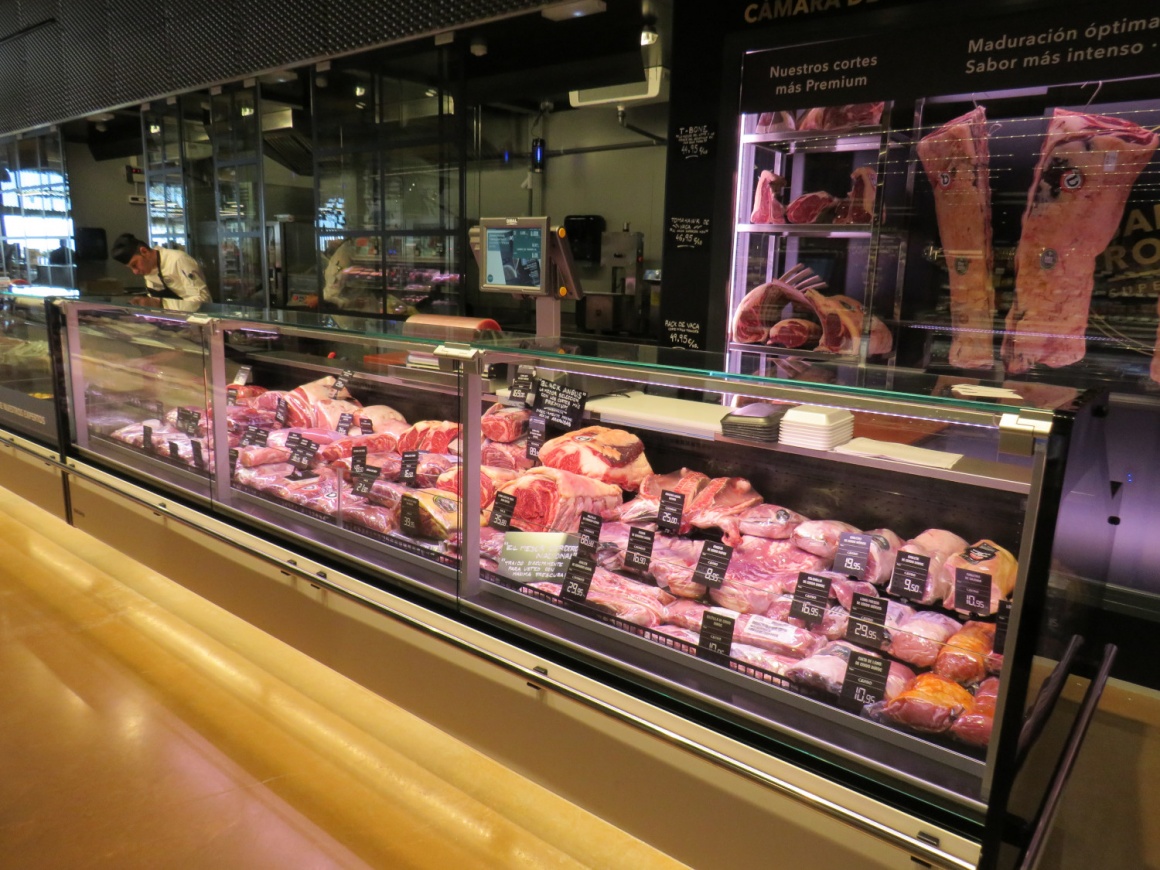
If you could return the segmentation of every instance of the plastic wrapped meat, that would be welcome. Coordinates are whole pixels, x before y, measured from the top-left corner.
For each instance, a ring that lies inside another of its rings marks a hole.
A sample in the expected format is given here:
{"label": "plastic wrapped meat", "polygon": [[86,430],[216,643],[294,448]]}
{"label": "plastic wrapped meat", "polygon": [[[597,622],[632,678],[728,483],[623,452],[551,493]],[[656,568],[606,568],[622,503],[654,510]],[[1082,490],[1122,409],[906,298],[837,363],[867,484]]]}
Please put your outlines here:
{"label": "plastic wrapped meat", "polygon": [[801,660],[791,656],[781,655],[762,648],[742,643],[732,643],[729,657],[782,677],[787,676],[789,670],[799,664]]}
{"label": "plastic wrapped meat", "polygon": [[539,448],[539,460],[545,466],[581,475],[602,483],[612,484],[627,492],[636,492],[644,478],[653,473],[644,452],[643,442],[635,435],[627,431],[600,426],[588,426],[547,441]]}
{"label": "plastic wrapped meat", "polygon": [[355,414],[350,432],[358,433],[363,431],[364,422],[369,422],[373,433],[390,432],[399,433],[399,424],[407,424],[404,416],[392,407],[385,405],[375,405],[361,408]]}
{"label": "plastic wrapped meat", "polygon": [[687,500],[680,528],[681,534],[686,534],[694,528],[707,529],[720,528],[724,533],[724,542],[734,547],[741,537],[738,527],[738,517],[750,508],[763,502],[762,496],[756,492],[751,483],[743,478],[732,477],[728,478],[714,478],[701,488],[693,499]]}
{"label": "plastic wrapped meat", "polygon": [[735,642],[758,647],[780,655],[785,655],[800,659],[810,655],[817,649],[820,639],[807,630],[759,615],[751,614],[740,614],[735,621],[733,638]]}
{"label": "plastic wrapped meat", "polygon": [[487,558],[497,562],[502,552],[505,536],[505,532],[485,526],[480,528],[480,552],[481,558]]}
{"label": "plastic wrapped meat", "polygon": [[[397,480],[401,471],[401,455],[397,453],[368,453],[366,460],[366,466],[379,469],[378,479],[389,481]],[[330,462],[330,467],[340,474],[345,481],[351,481],[353,472],[353,460],[350,456]]]}
{"label": "plastic wrapped meat", "polygon": [[895,657],[919,667],[926,668],[934,664],[944,644],[961,629],[960,624],[950,616],[930,611],[920,611],[902,623],[891,635],[891,652]]}
{"label": "plastic wrapped meat", "polygon": [[[495,492],[504,485],[515,479],[519,474],[513,470],[484,466],[480,470],[480,506],[481,510],[490,506],[494,500]],[[457,464],[453,467],[449,468],[438,476],[435,482],[436,487],[460,496],[461,492],[463,467]]]}
{"label": "plastic wrapped meat", "polygon": [[272,463],[288,462],[292,452],[288,444],[293,436],[319,444],[319,452],[334,440],[343,436],[334,431],[319,429],[291,429],[268,431],[265,445],[253,444],[238,448],[238,466],[249,467]]}
{"label": "plastic wrapped meat", "polygon": [[664,623],[696,631],[700,630],[703,614],[710,609],[707,605],[687,599],[679,599],[666,606]]}
{"label": "plastic wrapped meat", "polygon": [[952,724],[950,731],[955,738],[970,745],[982,747],[989,744],[993,728],[995,710],[1000,682],[997,678],[991,677],[980,683],[975,692],[973,710],[960,714]]}
{"label": "plastic wrapped meat", "polygon": [[654,627],[654,631],[674,638],[690,645],[695,646],[699,644],[699,632],[695,630],[690,629],[668,624],[663,624]]}
{"label": "plastic wrapped meat", "polygon": [[827,563],[820,557],[798,549],[789,541],[774,541],[744,535],[735,549],[721,587],[710,590],[710,596],[717,604],[730,609],[751,613],[764,613],[786,589],[787,584],[795,583],[800,572],[821,572]]}
{"label": "plastic wrapped meat", "polygon": [[995,614],[998,610],[1000,601],[1011,597],[1017,577],[1018,563],[1012,554],[991,540],[982,540],[947,559],[943,570],[947,589],[943,604],[949,609],[956,609],[956,586],[959,568],[991,576],[988,614]]}
{"label": "plastic wrapped meat", "polygon": [[520,438],[513,442],[496,442],[486,438],[481,445],[481,461],[483,465],[502,468],[506,468],[522,472],[532,468],[537,465],[537,460],[526,457],[527,443],[526,438]]}
{"label": "plastic wrapped meat", "polygon": [[285,486],[286,478],[296,470],[294,466],[288,463],[272,463],[254,467],[247,467],[237,466],[233,480],[239,485],[245,486],[280,497],[284,497],[286,490]]}
{"label": "plastic wrapped meat", "polygon": [[[454,454],[443,454],[420,452],[416,466],[415,481],[417,486],[425,488],[436,487],[440,476],[458,466],[461,460]],[[494,498],[494,491],[491,497]]]}
{"label": "plastic wrapped meat", "polygon": [[[611,594],[622,594],[655,602],[663,608],[675,603],[676,599],[665,590],[650,584],[627,578],[598,567],[594,573],[591,588]],[[662,611],[661,620],[665,616]]]}
{"label": "plastic wrapped meat", "polygon": [[792,533],[791,540],[800,549],[824,558],[828,562],[832,562],[836,552],[840,535],[844,533],[858,533],[860,530],[853,526],[843,522],[831,520],[811,520],[800,524]]}
{"label": "plastic wrapped meat", "polygon": [[[947,588],[944,567],[945,561],[952,555],[965,549],[968,545],[966,541],[954,533],[939,529],[928,529],[901,547],[898,553],[910,553],[928,558],[930,562],[922,596],[913,600],[925,605],[931,605],[942,600],[947,595]],[[898,552],[894,558],[897,563]]]}
{"label": "plastic wrapped meat", "polygon": [[848,610],[835,601],[828,605],[820,622],[813,626],[809,626],[801,619],[789,615],[795,598],[791,593],[779,596],[764,614],[766,617],[804,628],[808,628],[812,631],[823,636],[828,640],[839,640],[845,636],[849,617]]}
{"label": "plastic wrapped meat", "polygon": [[996,628],[994,624],[971,621],[949,639],[937,656],[934,666],[934,672],[964,685],[970,685],[980,682],[987,674],[986,658],[993,650]]}
{"label": "plastic wrapped meat", "polygon": [[416,423],[400,437],[398,451],[403,452],[415,450],[441,454],[458,452],[460,429],[459,424],[447,421],[437,421],[427,420]]}
{"label": "plastic wrapped meat", "polygon": [[669,491],[685,495],[685,511],[692,504],[696,496],[711,481],[706,475],[683,468],[677,471],[662,475],[654,474],[648,475],[642,480],[636,497],[606,512],[603,518],[628,523],[655,522],[660,508],[660,499],[662,492]]}
{"label": "plastic wrapped meat", "polygon": [[867,532],[871,537],[871,545],[869,553],[869,560],[864,579],[879,586],[886,584],[890,580],[899,549],[903,546],[903,541],[892,531],[888,529],[877,529]]}
{"label": "plastic wrapped meat", "polygon": [[695,570],[704,542],[663,535],[657,535],[654,539],[654,544],[649,572],[658,585],[665,587],[674,595],[684,598],[701,598],[708,588],[694,580]]}
{"label": "plastic wrapped meat", "polygon": [[419,537],[440,541],[446,540],[459,531],[459,500],[445,491],[437,489],[417,489],[406,493],[417,500],[419,507]]}
{"label": "plastic wrapped meat", "polygon": [[884,706],[882,713],[886,719],[896,724],[921,733],[943,733],[949,729],[956,717],[974,712],[974,699],[968,691],[954,682],[934,673],[925,673],[916,677],[905,690]]}
{"label": "plastic wrapped meat", "polygon": [[481,428],[483,437],[496,442],[505,443],[513,442],[527,434],[531,411],[527,408],[508,406],[501,403],[495,403],[486,410],[481,419]]}
{"label": "plastic wrapped meat", "polygon": [[337,438],[320,450],[317,457],[322,461],[329,463],[341,458],[350,457],[355,447],[365,447],[369,453],[389,453],[398,452],[399,437],[410,428],[406,424],[395,421],[382,431],[369,435],[356,435]]}
{"label": "plastic wrapped meat", "polygon": [[600,567],[613,571],[621,570],[624,566],[624,561],[630,532],[632,527],[624,523],[614,522],[605,522],[601,525],[600,534],[595,553],[595,558]]}
{"label": "plastic wrapped meat", "polygon": [[[620,502],[622,495],[619,487],[555,468],[540,467],[529,470],[500,488],[496,493],[505,493],[515,497],[516,503],[512,516],[512,527],[534,532],[558,531],[577,532],[582,512],[599,514]],[[491,516],[489,511],[483,521],[488,522]]]}
{"label": "plastic wrapped meat", "polygon": [[786,676],[796,683],[836,695],[840,693],[845,680],[850,654],[858,649],[847,643],[839,641],[828,644],[789,670]]}
{"label": "plastic wrapped meat", "polygon": [[789,509],[773,504],[765,503],[748,508],[738,516],[738,529],[741,534],[774,540],[789,539],[796,528],[802,523],[807,521],[805,517]]}
{"label": "plastic wrapped meat", "polygon": [[340,434],[347,435],[354,427],[354,417],[360,411],[361,406],[357,401],[340,399],[326,399],[313,401],[313,427],[339,432],[344,416],[348,415],[351,422]]}
{"label": "plastic wrapped meat", "polygon": [[340,512],[343,522],[367,528],[385,535],[398,529],[398,510],[393,510],[371,503],[364,499],[354,496],[349,498],[344,497]]}

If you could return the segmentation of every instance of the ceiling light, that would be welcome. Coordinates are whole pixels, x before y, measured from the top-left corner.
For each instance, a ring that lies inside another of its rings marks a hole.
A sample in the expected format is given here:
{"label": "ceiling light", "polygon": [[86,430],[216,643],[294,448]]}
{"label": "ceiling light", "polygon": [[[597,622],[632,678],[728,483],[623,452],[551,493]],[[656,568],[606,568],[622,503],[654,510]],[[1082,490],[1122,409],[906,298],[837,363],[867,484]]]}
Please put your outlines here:
{"label": "ceiling light", "polygon": [[438,95],[438,91],[434,88],[429,88],[425,90],[425,97],[435,97]]}
{"label": "ceiling light", "polygon": [[361,85],[357,85],[354,89],[354,95],[357,97],[362,97],[366,95],[366,87]]}
{"label": "ceiling light", "polygon": [[650,24],[646,24],[642,29],[640,37],[640,45],[647,46],[655,44],[659,39],[659,35],[655,28]]}
{"label": "ceiling light", "polygon": [[559,3],[541,10],[541,14],[546,18],[555,21],[561,21],[604,12],[608,9],[604,0],[571,0],[571,2]]}
{"label": "ceiling light", "polygon": [[240,107],[240,115],[243,117],[248,117],[254,115],[254,108],[248,105],[244,105]]}
{"label": "ceiling light", "polygon": [[151,124],[149,127],[149,132],[153,135],[157,135],[161,133],[161,126],[158,124]]}
{"label": "ceiling light", "polygon": [[114,119],[114,115],[109,112],[100,112],[87,116],[86,120],[96,123],[102,123],[110,121]]}

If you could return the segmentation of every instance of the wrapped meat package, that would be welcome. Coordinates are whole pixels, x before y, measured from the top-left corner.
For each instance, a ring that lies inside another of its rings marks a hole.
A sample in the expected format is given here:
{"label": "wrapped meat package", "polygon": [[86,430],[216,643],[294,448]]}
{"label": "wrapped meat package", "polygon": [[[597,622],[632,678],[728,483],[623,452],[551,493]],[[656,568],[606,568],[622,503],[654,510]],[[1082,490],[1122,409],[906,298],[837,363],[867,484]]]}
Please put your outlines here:
{"label": "wrapped meat package", "polygon": [[791,510],[774,504],[766,503],[748,508],[737,517],[740,534],[775,540],[789,539],[794,531],[801,523],[806,522],[806,517]]}
{"label": "wrapped meat package", "polygon": [[999,686],[999,679],[992,677],[981,682],[974,693],[974,709],[958,716],[951,727],[951,733],[956,739],[973,746],[986,746],[990,741],[994,723],[994,716]]}
{"label": "wrapped meat package", "polygon": [[925,673],[918,676],[897,696],[886,704],[881,713],[887,720],[915,731],[925,733],[943,733],[949,729],[957,716],[974,712],[974,698],[968,691],[954,682],[934,673]]}
{"label": "wrapped meat package", "polygon": [[[787,671],[786,676],[798,684],[820,690],[832,695],[839,695],[844,683],[851,654],[855,652],[880,657],[843,641],[835,641],[827,644],[819,650]],[[913,671],[898,663],[890,662],[885,689],[887,701],[902,692],[914,677]]]}
{"label": "wrapped meat package", "polygon": [[810,520],[802,523],[793,531],[791,541],[800,549],[824,558],[829,562],[833,560],[841,533],[859,533],[859,529],[843,522],[832,520]]}
{"label": "wrapped meat package", "polygon": [[990,593],[987,613],[993,614],[998,611],[1000,601],[1011,597],[1017,579],[1018,563],[1012,554],[991,540],[982,540],[947,559],[943,571],[945,584],[947,589],[943,605],[950,609],[956,609],[956,588],[960,570],[990,576]]}
{"label": "wrapped meat package", "polygon": [[972,621],[967,623],[964,627],[949,639],[943,649],[939,652],[934,665],[934,672],[963,685],[972,685],[981,681],[987,675],[987,656],[993,651],[996,625]]}
{"label": "wrapped meat package", "polygon": [[950,616],[930,611],[920,611],[904,621],[891,635],[891,653],[896,657],[911,664],[925,668],[934,664],[945,643],[961,629],[960,624]]}

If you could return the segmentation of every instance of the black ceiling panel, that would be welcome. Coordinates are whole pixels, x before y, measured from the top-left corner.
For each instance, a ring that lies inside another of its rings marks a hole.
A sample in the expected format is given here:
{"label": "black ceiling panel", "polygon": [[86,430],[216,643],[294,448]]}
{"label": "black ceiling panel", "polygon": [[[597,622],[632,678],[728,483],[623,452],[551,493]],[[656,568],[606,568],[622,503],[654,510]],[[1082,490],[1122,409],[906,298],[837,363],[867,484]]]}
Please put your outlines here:
{"label": "black ceiling panel", "polygon": [[[62,2],[57,15],[61,26],[62,46],[61,69],[66,88],[66,104],[61,107],[45,106],[42,111],[47,115],[43,120],[49,121],[81,116],[115,105],[117,90],[114,75],[112,42],[110,38],[108,4],[102,0],[89,0],[89,2]],[[127,47],[119,36],[119,50],[123,53]]]}

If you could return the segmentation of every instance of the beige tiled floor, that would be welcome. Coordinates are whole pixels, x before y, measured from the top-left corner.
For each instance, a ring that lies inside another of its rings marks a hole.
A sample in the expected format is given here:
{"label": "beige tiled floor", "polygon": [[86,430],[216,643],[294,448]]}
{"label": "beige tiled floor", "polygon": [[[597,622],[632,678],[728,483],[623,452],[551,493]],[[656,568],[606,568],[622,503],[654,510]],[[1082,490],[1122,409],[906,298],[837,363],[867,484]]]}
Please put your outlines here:
{"label": "beige tiled floor", "polygon": [[[158,575],[125,560],[123,583],[83,559],[84,549],[101,545],[0,490],[0,866],[27,868],[113,867],[117,868],[546,867],[677,867],[650,848],[518,776]],[[370,703],[383,730],[373,735],[351,724],[333,704],[336,684],[363,719]],[[449,782],[423,766],[425,752],[455,759],[463,781]],[[271,649],[283,666],[276,677],[255,662],[270,661]],[[312,688],[325,682],[328,707],[312,699]],[[184,608],[197,609],[196,619],[183,619]]]}

